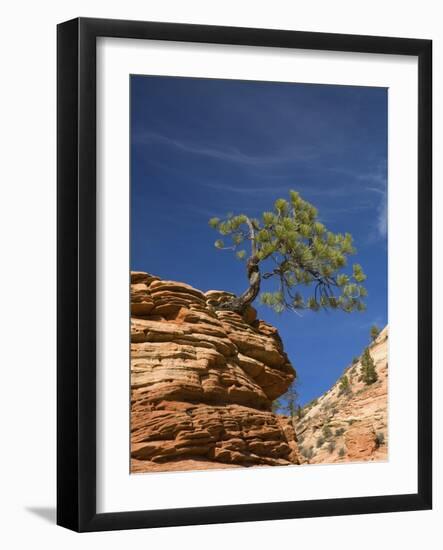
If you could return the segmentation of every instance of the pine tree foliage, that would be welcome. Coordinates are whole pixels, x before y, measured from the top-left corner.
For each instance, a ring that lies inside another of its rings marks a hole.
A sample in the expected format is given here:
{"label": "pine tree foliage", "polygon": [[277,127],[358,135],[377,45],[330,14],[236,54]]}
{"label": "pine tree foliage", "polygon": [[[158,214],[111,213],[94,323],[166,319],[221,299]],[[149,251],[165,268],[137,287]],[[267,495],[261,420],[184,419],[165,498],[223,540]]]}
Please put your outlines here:
{"label": "pine tree foliage", "polygon": [[347,375],[343,375],[340,379],[339,390],[339,394],[346,394],[350,392],[350,385],[349,380]]}
{"label": "pine tree foliage", "polygon": [[243,306],[255,299],[260,289],[260,280],[276,280],[276,290],[261,293],[261,302],[279,312],[286,310],[310,310],[317,311],[324,309],[342,310],[346,312],[362,311],[366,308],[363,300],[367,293],[365,288],[362,284],[366,277],[360,264],[354,264],[348,273],[344,272],[348,257],[356,252],[351,234],[332,233],[319,221],[317,209],[313,205],[306,201],[295,191],[290,191],[289,200],[281,198],[275,201],[273,210],[263,212],[260,218],[251,218],[244,214],[236,215],[229,214],[226,219],[212,218],[209,222],[210,226],[219,232],[222,238],[215,242],[216,248],[233,251],[239,260],[246,260],[250,285],[254,284],[254,289],[245,294],[240,306]]}
{"label": "pine tree foliage", "polygon": [[296,383],[294,380],[291,384],[285,394],[282,395],[278,400],[273,402],[273,411],[288,415],[292,419],[293,423],[299,414],[299,410],[301,407],[297,404],[298,394],[296,390]]}
{"label": "pine tree foliage", "polygon": [[322,434],[325,440],[327,440],[331,438],[333,434],[331,429],[328,425],[324,425],[322,429]]}
{"label": "pine tree foliage", "polygon": [[381,331],[381,329],[375,324],[371,326],[370,332],[371,340],[374,341],[376,340]]}
{"label": "pine tree foliage", "polygon": [[370,354],[369,348],[366,348],[362,356],[361,361],[361,372],[362,380],[368,385],[372,384],[377,381],[378,377],[375,367],[375,364]]}

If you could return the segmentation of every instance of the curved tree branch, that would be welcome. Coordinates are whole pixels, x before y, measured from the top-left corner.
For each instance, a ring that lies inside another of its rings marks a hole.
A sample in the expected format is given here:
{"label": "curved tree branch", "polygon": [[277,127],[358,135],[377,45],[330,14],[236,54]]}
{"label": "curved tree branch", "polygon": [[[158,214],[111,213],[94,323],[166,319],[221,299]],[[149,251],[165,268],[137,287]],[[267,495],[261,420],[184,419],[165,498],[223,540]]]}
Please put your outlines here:
{"label": "curved tree branch", "polygon": [[223,303],[216,307],[217,310],[228,310],[240,313],[244,312],[247,306],[251,304],[257,297],[260,291],[261,281],[259,266],[260,261],[257,255],[257,247],[255,229],[250,218],[246,216],[246,222],[249,229],[249,237],[251,244],[251,255],[247,261],[247,275],[249,282],[249,288],[239,296],[231,299]]}

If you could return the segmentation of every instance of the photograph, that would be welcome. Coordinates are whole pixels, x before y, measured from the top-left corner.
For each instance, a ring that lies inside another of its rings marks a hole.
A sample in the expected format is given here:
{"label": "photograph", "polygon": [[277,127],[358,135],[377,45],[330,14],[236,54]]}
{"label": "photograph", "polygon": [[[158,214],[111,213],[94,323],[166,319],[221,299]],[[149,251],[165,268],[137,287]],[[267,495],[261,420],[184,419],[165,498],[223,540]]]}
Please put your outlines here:
{"label": "photograph", "polygon": [[127,455],[131,474],[239,468],[382,462],[389,461],[388,339],[388,88],[308,83],[238,80],[130,74],[130,319],[130,448]]}
{"label": "photograph", "polygon": [[120,550],[126,546],[159,550],[227,550],[227,546],[265,550],[279,544],[331,550],[435,549],[442,538],[443,486],[434,475],[443,461],[443,369],[443,293],[438,282],[443,279],[443,184],[443,154],[443,87],[443,32],[440,3],[430,1],[359,6],[346,0],[306,2],[207,2],[201,1],[129,2],[24,0],[3,5],[3,111],[2,260],[3,363],[1,483],[2,523],[0,546],[8,550],[42,547],[46,550]]}

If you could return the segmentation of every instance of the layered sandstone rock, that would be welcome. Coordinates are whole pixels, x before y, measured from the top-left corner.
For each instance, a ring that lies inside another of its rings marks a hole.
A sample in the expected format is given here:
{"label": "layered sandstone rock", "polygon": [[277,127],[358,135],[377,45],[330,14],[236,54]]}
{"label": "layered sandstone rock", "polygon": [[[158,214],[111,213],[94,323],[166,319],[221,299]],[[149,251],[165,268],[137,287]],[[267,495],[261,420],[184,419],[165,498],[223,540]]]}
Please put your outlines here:
{"label": "layered sandstone rock", "polygon": [[378,378],[375,383],[368,385],[361,379],[361,363],[360,359],[345,369],[344,373],[349,381],[349,388],[344,392],[339,380],[324,394],[303,409],[304,416],[297,421],[296,428],[300,451],[304,456],[301,461],[312,463],[324,463],[386,460],[388,455],[388,328],[386,327],[369,347],[371,357],[374,361]]}
{"label": "layered sandstone rock", "polygon": [[275,328],[257,319],[255,309],[249,308],[243,316],[229,311],[216,311],[214,306],[228,297],[227,293],[216,291],[202,292],[184,283],[162,280],[146,273],[132,272],[131,280],[131,471],[138,472],[261,465],[285,465],[299,463],[295,432],[288,418],[271,413],[271,402],[284,393],[295,377],[295,373],[283,349],[282,343]]}

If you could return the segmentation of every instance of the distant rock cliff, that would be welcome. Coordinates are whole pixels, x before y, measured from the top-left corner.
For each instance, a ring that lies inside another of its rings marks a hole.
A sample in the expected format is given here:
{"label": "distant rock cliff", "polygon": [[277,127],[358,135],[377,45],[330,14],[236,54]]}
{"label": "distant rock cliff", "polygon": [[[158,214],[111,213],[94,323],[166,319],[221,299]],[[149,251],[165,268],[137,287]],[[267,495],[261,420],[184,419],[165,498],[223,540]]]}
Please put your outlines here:
{"label": "distant rock cliff", "polygon": [[369,347],[369,352],[374,363],[377,380],[371,384],[366,384],[362,376],[362,356],[344,371],[343,376],[325,394],[314,400],[303,409],[302,418],[297,421],[296,426],[299,448],[305,462],[320,463],[386,460],[388,452],[387,412],[388,398],[388,328],[386,327]]}
{"label": "distant rock cliff", "polygon": [[249,466],[299,464],[299,457],[294,429],[289,419],[271,412],[272,401],[283,394],[296,376],[276,329],[263,321],[257,320],[255,311],[251,306],[243,316],[229,311],[215,311],[214,306],[228,294],[217,291],[202,292],[184,283],[162,280],[146,273],[131,272],[131,472],[140,472]]}

